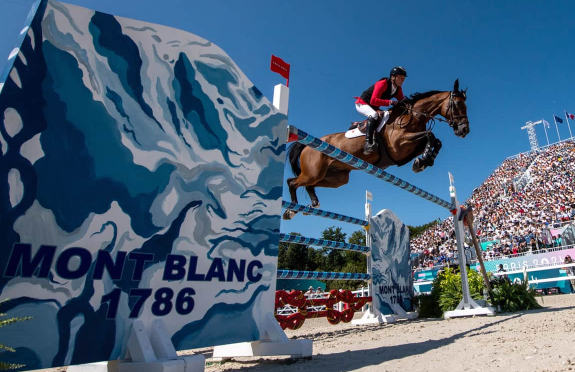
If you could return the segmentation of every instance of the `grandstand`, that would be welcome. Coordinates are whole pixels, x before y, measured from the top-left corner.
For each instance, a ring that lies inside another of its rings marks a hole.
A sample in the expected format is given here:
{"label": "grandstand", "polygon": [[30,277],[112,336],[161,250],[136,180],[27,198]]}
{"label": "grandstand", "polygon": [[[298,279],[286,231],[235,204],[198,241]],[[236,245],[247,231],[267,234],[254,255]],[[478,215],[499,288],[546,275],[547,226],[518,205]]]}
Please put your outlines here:
{"label": "grandstand", "polygon": [[[575,142],[568,140],[508,158],[474,191],[465,204],[473,207],[475,218],[475,228],[482,243],[484,260],[491,261],[512,258],[571,248],[574,243],[575,191]],[[457,249],[454,237],[453,225],[450,217],[439,222],[411,241],[413,257],[418,257],[413,264],[420,270],[435,268],[457,262]]]}

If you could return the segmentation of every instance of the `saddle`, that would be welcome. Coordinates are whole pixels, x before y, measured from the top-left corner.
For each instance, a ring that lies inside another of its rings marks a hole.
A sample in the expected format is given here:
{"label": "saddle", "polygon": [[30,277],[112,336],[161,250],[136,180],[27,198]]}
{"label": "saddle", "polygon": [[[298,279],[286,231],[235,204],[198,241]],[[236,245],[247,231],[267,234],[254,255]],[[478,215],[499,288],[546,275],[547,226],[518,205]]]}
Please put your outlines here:
{"label": "saddle", "polygon": [[[346,138],[353,138],[361,136],[366,134],[366,129],[368,121],[367,119],[360,121],[352,122],[349,128],[346,133]],[[375,132],[380,132],[387,121],[389,117],[389,111],[379,111],[379,115]]]}
{"label": "saddle", "polygon": [[[381,169],[385,169],[390,166],[397,164],[389,155],[386,145],[379,135],[374,135],[374,139],[378,144],[378,151],[379,157],[378,161],[373,164]],[[345,134],[345,138],[354,138],[366,135],[366,129],[368,121],[367,119],[351,123],[350,127]],[[390,116],[388,111],[381,111],[377,122],[377,126],[375,132],[376,133],[380,132]]]}
{"label": "saddle", "polygon": [[352,130],[357,128],[358,130],[364,134],[366,133],[366,128],[368,121],[367,119],[360,121],[352,122],[348,130]]}

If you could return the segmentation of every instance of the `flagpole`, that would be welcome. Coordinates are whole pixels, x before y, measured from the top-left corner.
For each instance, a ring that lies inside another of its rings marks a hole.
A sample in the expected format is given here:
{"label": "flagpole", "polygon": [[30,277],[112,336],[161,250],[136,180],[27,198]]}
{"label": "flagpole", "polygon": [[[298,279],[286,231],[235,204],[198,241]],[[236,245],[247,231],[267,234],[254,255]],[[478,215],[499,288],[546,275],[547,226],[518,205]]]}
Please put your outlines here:
{"label": "flagpole", "polygon": [[573,136],[571,131],[569,119],[566,111],[564,109],[564,113],[567,121],[568,127],[570,134],[570,138],[574,137]]}
{"label": "flagpole", "polygon": [[542,119],[543,125],[545,131],[546,137],[548,143],[548,147],[550,143],[549,142],[548,135],[546,129],[546,127],[544,119]]}
{"label": "flagpole", "polygon": [[559,140],[560,143],[561,139],[559,133],[557,124],[556,117],[557,116],[553,115],[554,119],[554,121],[556,128]]}

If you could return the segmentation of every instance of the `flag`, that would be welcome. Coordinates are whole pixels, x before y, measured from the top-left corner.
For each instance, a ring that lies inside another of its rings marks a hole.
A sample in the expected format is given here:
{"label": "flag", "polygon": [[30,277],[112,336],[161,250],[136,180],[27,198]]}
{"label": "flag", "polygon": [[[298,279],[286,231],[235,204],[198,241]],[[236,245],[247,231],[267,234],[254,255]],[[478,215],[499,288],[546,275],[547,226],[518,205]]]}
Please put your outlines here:
{"label": "flag", "polygon": [[573,120],[575,119],[575,115],[571,114],[572,113],[565,112],[566,116],[571,119]]}
{"label": "flag", "polygon": [[287,63],[280,58],[273,55],[272,54],[271,61],[271,71],[275,72],[279,74],[283,77],[289,80],[290,66],[291,65]]}
{"label": "flag", "polygon": [[554,117],[555,121],[559,123],[563,123],[563,120],[560,118],[554,115]]}
{"label": "flag", "polygon": [[549,122],[548,122],[545,120],[543,120],[543,124],[546,125],[547,128],[550,128],[550,126]]}
{"label": "flag", "polygon": [[373,197],[371,192],[366,190],[366,201],[373,201]]}

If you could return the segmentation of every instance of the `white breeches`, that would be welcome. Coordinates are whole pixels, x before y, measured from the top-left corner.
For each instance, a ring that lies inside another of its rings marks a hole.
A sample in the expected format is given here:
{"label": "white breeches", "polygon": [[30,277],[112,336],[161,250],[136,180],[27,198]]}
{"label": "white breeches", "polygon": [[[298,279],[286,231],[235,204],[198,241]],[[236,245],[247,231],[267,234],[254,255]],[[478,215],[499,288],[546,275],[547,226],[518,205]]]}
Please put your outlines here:
{"label": "white breeches", "polygon": [[361,114],[367,117],[370,117],[377,118],[378,116],[377,112],[372,108],[368,105],[356,104],[356,110]]}

